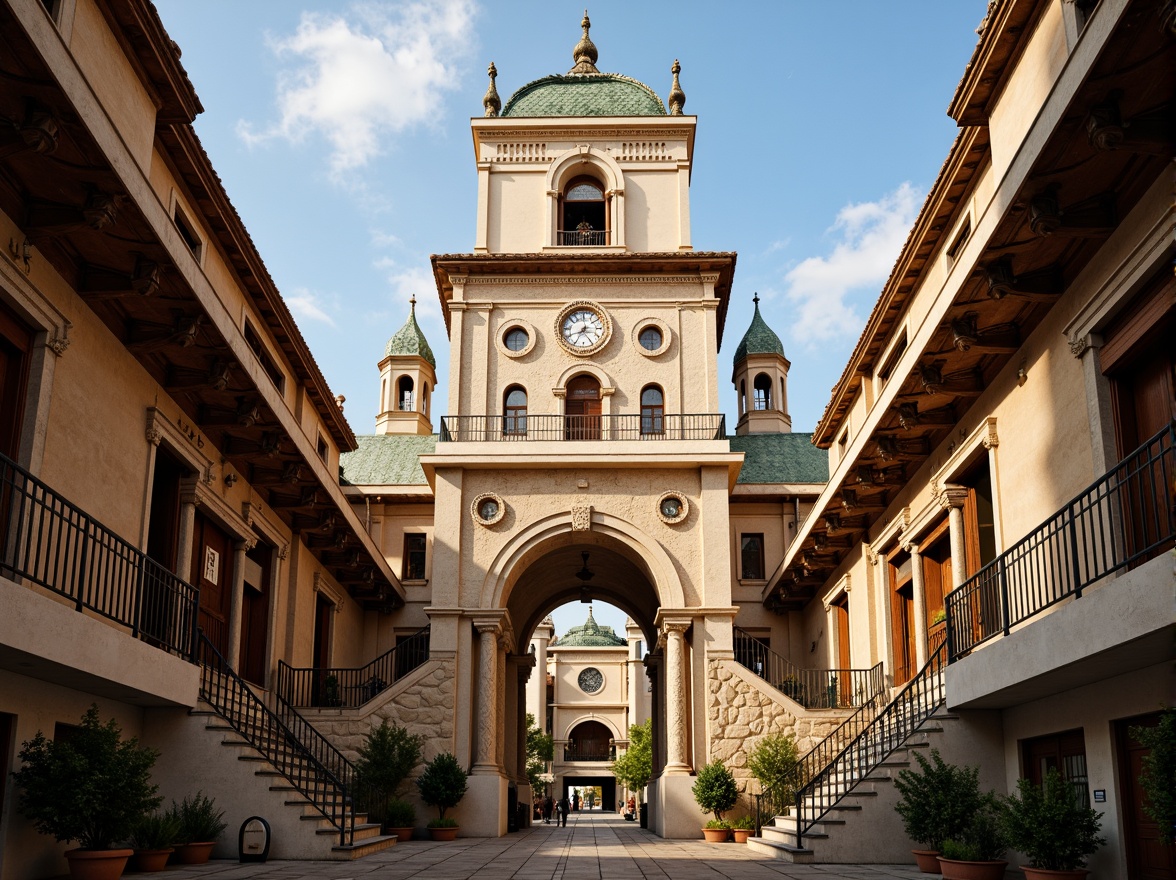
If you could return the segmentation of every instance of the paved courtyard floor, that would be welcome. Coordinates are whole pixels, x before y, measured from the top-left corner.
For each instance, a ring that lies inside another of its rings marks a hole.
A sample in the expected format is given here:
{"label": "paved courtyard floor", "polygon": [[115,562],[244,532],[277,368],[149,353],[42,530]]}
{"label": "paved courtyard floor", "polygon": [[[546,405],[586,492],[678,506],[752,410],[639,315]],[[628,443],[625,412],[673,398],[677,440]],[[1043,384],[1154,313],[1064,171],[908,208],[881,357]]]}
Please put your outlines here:
{"label": "paved courtyard floor", "polygon": [[268,880],[409,880],[467,880],[636,880],[643,877],[653,880],[787,880],[881,880],[923,877],[913,865],[796,865],[764,858],[735,843],[716,845],[697,840],[664,840],[613,813],[581,812],[570,817],[566,828],[540,824],[499,839],[460,838],[453,843],[405,842],[381,853],[352,862],[312,862],[272,861],[265,864],[241,864],[227,861],[213,862],[201,867],[171,867],[159,878],[208,878],[212,880],[243,880],[256,877]]}

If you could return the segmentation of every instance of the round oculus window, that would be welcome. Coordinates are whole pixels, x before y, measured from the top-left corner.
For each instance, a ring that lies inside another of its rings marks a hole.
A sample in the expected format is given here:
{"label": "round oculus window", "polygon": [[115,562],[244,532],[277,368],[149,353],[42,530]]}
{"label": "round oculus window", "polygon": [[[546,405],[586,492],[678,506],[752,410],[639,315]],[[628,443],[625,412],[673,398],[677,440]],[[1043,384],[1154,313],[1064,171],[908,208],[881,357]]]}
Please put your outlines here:
{"label": "round oculus window", "polygon": [[487,498],[482,501],[479,506],[478,511],[480,517],[485,520],[491,520],[497,515],[499,508],[498,502],[492,498]]}
{"label": "round oculus window", "polygon": [[504,337],[503,343],[508,350],[514,352],[519,352],[526,348],[530,340],[529,335],[525,329],[516,326],[507,331]]}
{"label": "round oculus window", "polygon": [[657,502],[657,515],[662,522],[671,525],[679,524],[684,521],[689,511],[689,504],[684,494],[677,491],[670,491],[661,495]]}
{"label": "round oculus window", "polygon": [[590,667],[583,670],[578,677],[578,684],[582,691],[588,694],[594,694],[600,691],[603,687],[604,681],[602,673],[596,668]]}
{"label": "round oculus window", "polygon": [[505,516],[505,505],[501,497],[493,493],[485,493],[476,497],[471,504],[470,511],[473,518],[477,523],[483,526],[491,526],[499,522]]}
{"label": "round oculus window", "polygon": [[639,336],[639,343],[646,351],[656,351],[661,348],[663,341],[661,330],[657,327],[653,325],[648,325],[641,330]]}
{"label": "round oculus window", "polygon": [[669,496],[662,500],[661,505],[661,513],[668,518],[675,519],[681,514],[681,500],[674,496]]}

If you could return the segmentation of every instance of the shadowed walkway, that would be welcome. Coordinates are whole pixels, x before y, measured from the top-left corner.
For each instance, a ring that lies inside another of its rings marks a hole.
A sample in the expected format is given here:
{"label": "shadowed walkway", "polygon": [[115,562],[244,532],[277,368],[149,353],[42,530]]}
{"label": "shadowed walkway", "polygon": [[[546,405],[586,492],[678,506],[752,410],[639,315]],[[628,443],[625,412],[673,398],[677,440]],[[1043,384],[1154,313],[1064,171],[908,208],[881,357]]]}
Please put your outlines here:
{"label": "shadowed walkway", "polygon": [[664,840],[613,813],[583,812],[571,815],[566,828],[540,824],[499,839],[461,838],[452,843],[409,842],[356,862],[312,862],[272,861],[262,865],[220,861],[197,867],[174,867],[157,877],[232,880],[257,877],[269,880],[351,880],[358,877],[367,880],[467,880],[635,880],[640,877],[655,880],[788,880],[885,880],[892,877],[913,880],[921,876],[913,864],[900,866],[796,865],[764,859],[741,845],[730,843],[717,845],[698,840]]}

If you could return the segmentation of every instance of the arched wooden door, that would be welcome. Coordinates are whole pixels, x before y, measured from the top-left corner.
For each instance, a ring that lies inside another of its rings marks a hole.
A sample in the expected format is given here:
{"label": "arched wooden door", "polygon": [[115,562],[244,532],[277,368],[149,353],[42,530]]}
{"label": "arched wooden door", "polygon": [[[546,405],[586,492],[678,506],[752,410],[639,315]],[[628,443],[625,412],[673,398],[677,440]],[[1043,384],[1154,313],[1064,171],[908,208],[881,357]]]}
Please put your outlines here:
{"label": "arched wooden door", "polygon": [[565,412],[565,438],[571,440],[601,440],[601,403],[600,384],[592,375],[580,375],[568,382],[566,393]]}

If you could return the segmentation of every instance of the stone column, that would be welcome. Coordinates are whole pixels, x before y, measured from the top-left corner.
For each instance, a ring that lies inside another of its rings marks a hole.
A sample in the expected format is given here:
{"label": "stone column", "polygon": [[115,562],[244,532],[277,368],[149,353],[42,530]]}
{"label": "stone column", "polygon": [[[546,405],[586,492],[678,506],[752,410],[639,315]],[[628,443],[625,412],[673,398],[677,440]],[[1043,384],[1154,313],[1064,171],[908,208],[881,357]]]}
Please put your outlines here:
{"label": "stone column", "polygon": [[255,545],[254,541],[241,540],[233,544],[233,577],[231,589],[227,640],[227,663],[232,670],[239,672],[244,588],[244,565],[247,551]]}
{"label": "stone column", "polygon": [[947,483],[940,494],[940,504],[949,512],[949,526],[952,561],[953,589],[960,587],[967,579],[965,532],[963,514],[963,508],[968,496],[967,487]]}
{"label": "stone column", "polygon": [[508,634],[504,632],[499,637],[496,655],[496,668],[495,675],[497,702],[496,716],[498,720],[496,744],[494,753],[496,766],[502,770],[505,766],[505,744],[509,732],[507,728],[513,723],[513,715],[509,714],[507,695],[510,683],[507,677],[507,659],[510,643]]}
{"label": "stone column", "polygon": [[687,759],[687,719],[688,683],[684,634],[690,626],[689,622],[674,621],[662,624],[666,637],[666,694],[666,772],[670,774],[685,774],[690,772],[690,765]]}
{"label": "stone column", "polygon": [[528,713],[526,703],[527,683],[530,679],[535,662],[535,656],[528,654],[517,657],[516,677],[518,694],[517,703],[517,754],[516,758],[517,776],[520,782],[527,782],[527,763],[526,744],[528,731],[526,717]]}
{"label": "stone column", "polygon": [[903,545],[910,556],[911,566],[913,601],[913,607],[917,631],[920,635],[916,640],[916,668],[921,669],[927,660],[927,637],[925,589],[919,544],[913,542]]}
{"label": "stone column", "polygon": [[501,631],[500,621],[477,621],[475,626],[479,634],[479,664],[475,762],[470,771],[475,774],[496,774],[498,770],[496,760],[499,728],[497,682],[499,646],[498,642]]}
{"label": "stone column", "polygon": [[[185,492],[181,498],[176,556],[176,575],[187,582],[192,576],[192,563],[194,552],[193,540],[194,536],[195,518],[197,504],[194,492],[189,493]],[[192,585],[199,587],[198,583]]]}
{"label": "stone column", "polygon": [[[656,719],[664,719],[665,715],[662,697],[662,690],[659,672],[661,657],[651,651],[647,653],[644,662],[644,667],[651,686],[651,708],[652,716]],[[651,743],[651,754],[652,778],[659,776],[664,766],[662,742],[665,734],[665,723],[655,723]]]}

